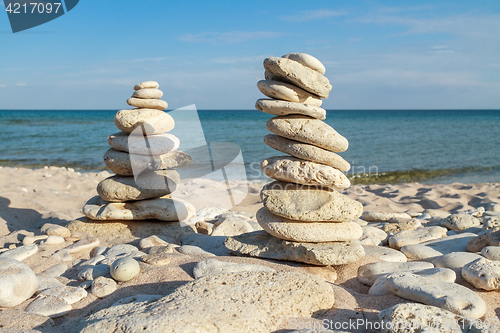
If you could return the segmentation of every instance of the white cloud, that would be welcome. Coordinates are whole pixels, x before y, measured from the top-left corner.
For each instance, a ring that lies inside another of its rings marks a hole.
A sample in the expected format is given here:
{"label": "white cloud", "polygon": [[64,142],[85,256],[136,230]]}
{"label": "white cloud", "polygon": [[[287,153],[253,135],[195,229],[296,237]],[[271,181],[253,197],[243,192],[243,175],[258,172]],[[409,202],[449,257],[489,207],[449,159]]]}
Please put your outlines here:
{"label": "white cloud", "polygon": [[4,84],[0,85],[0,88],[6,88],[6,85],[2,85]]}
{"label": "white cloud", "polygon": [[337,11],[321,9],[322,10],[315,10],[305,11],[295,15],[281,17],[284,21],[295,22],[307,22],[317,20],[334,17],[343,16],[347,14],[345,11]]}
{"label": "white cloud", "polygon": [[218,44],[220,43],[231,44],[244,42],[250,40],[255,40],[270,39],[277,38],[283,35],[283,33],[271,31],[232,31],[228,32],[221,33],[217,32],[207,32],[199,34],[187,34],[179,36],[178,40],[186,42],[195,43],[209,43]]}
{"label": "white cloud", "polygon": [[25,87],[28,85],[25,83],[18,83],[16,84],[15,85],[15,86],[20,87]]}

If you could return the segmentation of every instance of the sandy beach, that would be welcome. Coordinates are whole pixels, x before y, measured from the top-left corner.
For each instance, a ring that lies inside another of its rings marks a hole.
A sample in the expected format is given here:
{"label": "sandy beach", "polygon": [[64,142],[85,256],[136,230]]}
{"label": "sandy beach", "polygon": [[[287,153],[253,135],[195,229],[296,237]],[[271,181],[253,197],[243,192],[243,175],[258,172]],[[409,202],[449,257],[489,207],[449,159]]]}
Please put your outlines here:
{"label": "sandy beach", "polygon": [[[35,170],[5,167],[0,169],[0,245],[4,248],[21,245],[25,236],[41,235],[40,229],[46,222],[65,226],[91,222],[81,214],[82,207],[89,198],[97,194],[95,188],[100,181],[110,176],[110,172],[82,173],[70,169],[49,167]],[[92,294],[71,305],[73,310],[59,318],[51,319],[45,316],[31,315],[22,312],[33,299],[29,299],[12,309],[3,309],[0,313],[0,321],[5,330],[13,332],[23,329],[44,332],[66,332],[87,316],[109,306],[120,299],[138,294],[167,295],[194,278],[192,270],[196,262],[208,259],[202,255],[179,255],[166,266],[152,266],[140,261],[141,273],[130,281],[118,283],[118,290],[101,300]],[[273,268],[279,271],[302,272],[315,275],[329,282],[335,296],[335,305],[313,318],[280,318],[268,331],[293,329],[310,325],[319,325],[323,319],[335,322],[354,320],[378,321],[378,312],[399,303],[409,302],[396,296],[368,296],[368,288],[356,279],[358,267],[367,263],[380,261],[370,255],[350,265],[324,267],[284,261],[235,256],[219,256],[218,260],[239,263],[253,263]],[[401,212],[422,213],[427,210],[434,216],[439,215],[438,210],[444,215],[481,207],[500,202],[500,183],[432,185],[412,183],[412,184],[353,186],[346,195],[363,203],[364,209],[385,212]],[[146,235],[134,232],[147,222],[136,221],[132,223],[108,223],[108,225],[120,224],[115,230],[121,230],[121,235],[105,232],[99,234],[104,228],[94,230],[92,235],[98,238],[101,246],[111,246],[121,242],[137,246]],[[81,230],[72,232],[72,238],[59,245],[40,245],[37,253],[23,261],[37,274],[57,264],[52,254],[79,239],[88,236]],[[65,262],[69,268],[57,279],[67,286],[79,286],[82,282],[77,279],[78,265],[90,258],[90,250],[72,254],[73,260]],[[488,308],[482,320],[496,321],[500,305],[499,293],[475,289],[459,276],[456,282],[472,289],[486,301]],[[255,214],[262,206],[259,193],[263,183],[248,183],[248,195],[233,211]],[[193,182],[180,190],[194,194],[197,198],[214,197],[226,190],[215,184],[204,184]],[[192,202],[198,211],[214,200]],[[379,331],[365,327],[362,331]]]}

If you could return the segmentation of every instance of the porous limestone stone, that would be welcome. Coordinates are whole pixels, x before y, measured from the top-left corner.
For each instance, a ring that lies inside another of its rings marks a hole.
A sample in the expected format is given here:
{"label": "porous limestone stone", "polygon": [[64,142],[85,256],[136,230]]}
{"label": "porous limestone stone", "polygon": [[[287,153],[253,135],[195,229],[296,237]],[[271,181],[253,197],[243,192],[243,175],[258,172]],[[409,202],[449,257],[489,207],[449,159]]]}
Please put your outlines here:
{"label": "porous limestone stone", "polygon": [[159,99],[163,96],[163,92],[160,90],[156,88],[142,88],[144,89],[139,89],[134,91],[132,97],[140,99]]}
{"label": "porous limestone stone", "polygon": [[87,292],[81,287],[62,286],[60,287],[55,287],[44,289],[39,293],[47,296],[51,296],[59,298],[63,300],[68,304],[73,304],[79,301],[87,296]]}
{"label": "porous limestone stone", "polygon": [[488,247],[484,247],[481,251],[481,255],[487,258],[488,259],[496,261],[500,261],[500,246],[486,246]]}
{"label": "porous limestone stone", "polygon": [[193,274],[195,278],[199,278],[203,276],[219,274],[228,274],[247,271],[254,272],[272,272],[276,270],[262,265],[226,262],[215,259],[209,259],[204,261],[198,262],[195,266],[193,270]]}
{"label": "porous limestone stone", "polygon": [[479,289],[489,290],[488,291],[500,289],[500,261],[494,261],[484,258],[480,258],[475,260],[464,265],[461,271],[463,278],[475,287]]}
{"label": "porous limestone stone", "polygon": [[260,99],[256,101],[255,108],[260,111],[270,114],[281,116],[293,114],[298,114],[312,117],[323,121],[326,117],[326,112],[323,108],[306,104],[287,101],[270,99]]}
{"label": "porous limestone stone", "polygon": [[66,227],[54,224],[47,223],[43,225],[41,229],[41,233],[50,236],[59,236],[65,238],[69,237],[71,236],[71,232]]}
{"label": "porous limestone stone", "polygon": [[496,227],[488,230],[483,234],[475,238],[470,239],[467,245],[467,251],[472,252],[480,252],[484,247],[489,246],[500,246],[500,227]]}
{"label": "porous limestone stone", "polygon": [[391,273],[408,271],[417,270],[422,270],[427,269],[434,268],[433,264],[426,262],[375,262],[377,263],[372,263],[361,266],[358,269],[358,273],[357,277],[360,282],[371,287],[375,281],[380,277],[386,274]]}
{"label": "porous limestone stone", "polygon": [[20,261],[22,261],[38,252],[38,246],[35,244],[27,244],[29,245],[25,245],[14,248],[0,254],[0,259],[12,259]]}
{"label": "porous limestone stone", "polygon": [[0,307],[13,307],[20,304],[32,296],[38,290],[38,279],[32,270],[25,264],[17,260],[9,258],[0,258]]}
{"label": "porous limestone stone", "polygon": [[349,222],[361,215],[363,207],[362,204],[332,189],[309,186],[303,186],[295,184],[276,181],[264,186],[260,195],[264,206],[273,214],[293,220],[298,220],[304,222],[315,222],[319,221],[324,222]]}
{"label": "porous limestone stone", "polygon": [[103,243],[110,244],[121,244],[135,241],[141,238],[145,238],[151,235],[156,235],[160,237],[168,237],[165,239],[175,239],[177,243],[184,235],[195,233],[194,227],[182,222],[166,222],[155,220],[146,220],[136,221],[130,220],[98,221],[87,218],[72,221],[67,227],[73,232],[77,232],[86,233],[92,236],[96,236],[102,239]]}
{"label": "porous limestone stone", "polygon": [[85,237],[74,243],[65,248],[64,251],[66,251],[71,254],[72,253],[76,253],[84,251],[91,250],[96,247],[100,246],[100,241],[98,238],[92,237]]}
{"label": "porous limestone stone", "polygon": [[271,80],[262,80],[257,83],[258,89],[265,95],[270,98],[275,99],[282,100],[299,103],[307,104],[313,106],[321,106],[322,103],[321,98],[302,89],[294,85],[288,83]]}
{"label": "porous limestone stone", "polygon": [[111,135],[107,138],[107,143],[116,150],[139,155],[160,155],[165,154],[173,150],[177,150],[180,144],[180,140],[172,134],[167,133],[153,134],[147,134],[147,144],[143,136],[135,136],[137,135],[130,136],[130,134],[123,132],[118,132]]}
{"label": "porous limestone stone", "polygon": [[362,245],[358,242],[339,242],[317,243],[309,243],[291,242],[274,237],[263,231],[257,231],[232,237],[228,237],[224,243],[225,247],[230,250],[233,254],[246,255],[263,258],[281,260],[301,262],[320,266],[335,265],[342,265],[357,261],[365,255]]}
{"label": "porous limestone stone", "polygon": [[138,127],[142,126],[143,130],[139,132],[141,135],[148,134],[157,134],[171,131],[175,125],[174,119],[167,113],[163,111],[152,109],[133,109],[131,110],[121,110],[116,113],[114,118],[114,122],[117,128],[126,133],[131,133]]}
{"label": "porous limestone stone", "polygon": [[302,222],[288,219],[272,214],[267,208],[263,207],[256,213],[257,220],[262,228],[267,232],[275,237],[286,240],[300,242],[311,242],[315,243],[332,242],[340,242],[358,240],[362,235],[362,227],[355,223],[351,222],[334,223],[316,222]]}
{"label": "porous limestone stone", "polygon": [[168,243],[176,243],[175,239],[171,238],[171,239],[164,240],[165,236],[161,236],[153,235],[146,238],[141,239],[139,245],[140,248],[143,249],[150,248],[156,246],[166,246],[170,244]]}
{"label": "porous limestone stone", "polygon": [[440,225],[449,229],[450,230],[463,230],[480,225],[480,221],[479,219],[468,214],[452,214],[446,218],[440,219]]}
{"label": "porous limestone stone", "polygon": [[350,171],[350,164],[339,155],[335,153],[313,145],[289,139],[273,134],[269,134],[264,137],[264,143],[270,147],[284,153],[289,154],[300,159],[327,165],[345,172]]}
{"label": "porous limestone stone", "polygon": [[399,251],[387,247],[379,246],[367,245],[363,245],[365,252],[365,256],[372,256],[377,258],[383,261],[392,262],[407,262],[407,259],[405,255]]}
{"label": "porous limestone stone", "polygon": [[68,268],[67,264],[63,263],[59,263],[49,268],[44,270],[41,274],[48,277],[54,277],[61,276]]}
{"label": "porous limestone stone", "polygon": [[320,120],[305,116],[297,115],[289,115],[287,116],[280,116],[269,119],[266,123],[266,128],[271,132],[277,135],[300,142],[307,143],[335,152],[342,152],[348,150],[348,140],[344,137],[335,131],[332,127]]}
{"label": "porous limestone stone", "polygon": [[494,229],[492,228],[500,227],[500,216],[488,216],[484,218],[483,223],[482,229],[485,230]]}
{"label": "porous limestone stone", "polygon": [[284,55],[283,54],[282,58],[286,58],[297,62],[307,67],[316,71],[321,74],[325,74],[326,70],[324,66],[319,60],[312,56],[308,54],[302,53],[289,53]]}
{"label": "porous limestone stone", "polygon": [[396,223],[388,223],[382,226],[382,230],[391,235],[393,235],[401,231],[408,230],[414,230],[422,226],[422,225],[419,219],[413,218],[410,220],[408,220]]}
{"label": "porous limestone stone", "polygon": [[187,235],[181,238],[181,245],[192,245],[198,247],[207,252],[212,253],[218,256],[230,256],[230,251],[224,244],[225,240],[229,237],[223,236],[210,236],[201,234],[193,233],[194,234]]}
{"label": "porous limestone stone", "polygon": [[88,217],[94,220],[138,220],[157,219],[163,221],[184,221],[194,216],[196,210],[192,204],[179,199],[173,199],[168,196],[152,199],[122,203],[112,203],[104,201],[98,195],[87,201],[83,208],[83,214]]}
{"label": "porous limestone stone", "polygon": [[401,231],[394,235],[390,237],[388,242],[390,247],[398,250],[402,247],[406,245],[414,244],[418,244],[443,237],[447,236],[447,229],[442,227],[436,226],[431,227],[425,227],[413,230],[407,230]]}
{"label": "porous limestone stone", "polygon": [[406,213],[385,212],[373,211],[367,211],[363,213],[362,219],[363,219],[370,222],[387,222],[392,218],[399,217],[397,218],[402,218],[410,220],[411,216]]}
{"label": "porous limestone stone", "polygon": [[117,284],[113,279],[107,278],[103,276],[100,276],[95,279],[92,283],[91,290],[92,294],[100,298],[106,297],[107,296],[114,292],[117,288]]}
{"label": "porous limestone stone", "polygon": [[379,319],[383,322],[381,332],[384,333],[418,333],[422,332],[443,333],[452,333],[483,332],[482,327],[483,324],[478,321],[469,319],[465,317],[435,306],[427,305],[416,303],[401,303],[379,312]]}
{"label": "porous limestone stone", "polygon": [[[456,274],[453,270],[439,267],[434,267],[436,268],[432,268],[421,270],[412,270],[411,272],[416,275],[423,276],[434,279],[451,283],[455,282],[456,278]],[[392,274],[391,273],[385,274],[377,279],[370,288],[368,293],[373,296],[381,296],[388,295],[392,294],[386,285],[387,277]]]}
{"label": "porous limestone stone", "polygon": [[[332,188],[343,189],[350,187],[350,181],[342,172],[330,166],[303,160],[294,157],[284,156],[277,156],[264,159],[261,163],[261,170],[269,177],[278,180],[291,183],[316,186],[324,186]],[[293,187],[295,185],[289,185]]]}
{"label": "porous limestone stone", "polygon": [[249,232],[251,232],[255,230],[251,223],[254,222],[247,218],[240,216],[234,216],[226,218],[219,222],[214,226],[210,235],[213,236],[234,236]]}
{"label": "porous limestone stone", "polygon": [[441,281],[407,272],[398,272],[387,277],[386,286],[393,293],[400,297],[425,304],[439,307],[452,312],[472,319],[476,319],[482,317],[486,311],[486,304],[482,298],[474,292],[468,288],[458,284]]}
{"label": "porous limestone stone", "polygon": [[83,333],[100,332],[174,332],[179,329],[185,332],[205,332],[209,333],[222,332],[268,332],[277,330],[283,318],[300,317],[309,317],[313,314],[331,308],[334,303],[334,295],[331,285],[324,280],[313,275],[290,272],[241,272],[232,274],[208,275],[187,283],[177,289],[172,293],[156,301],[118,305],[104,309],[88,316],[76,327],[76,331]]}
{"label": "porous limestone stone", "polygon": [[467,245],[470,240],[477,237],[475,234],[469,233],[463,233],[455,235],[448,236],[429,241],[422,243],[403,246],[400,250],[406,255],[408,259],[421,260],[432,260],[436,257],[455,252],[467,252]]}
{"label": "porous limestone stone", "polygon": [[149,89],[155,89],[159,88],[159,86],[158,82],[154,81],[146,81],[135,85],[134,88],[134,90]]}
{"label": "porous limestone stone", "polygon": [[148,99],[132,97],[127,100],[127,104],[128,104],[137,108],[143,108],[154,109],[163,110],[167,109],[168,105],[169,104],[165,101],[157,99]]}
{"label": "porous limestone stone", "polygon": [[61,317],[68,313],[72,310],[72,307],[62,299],[58,297],[52,296],[47,296],[40,293],[34,301],[29,304],[25,310],[28,313],[41,315],[46,316],[52,318],[56,318]]}
{"label": "porous limestone stone", "polygon": [[279,81],[291,83],[313,94],[323,98],[328,98],[330,92],[332,87],[327,78],[318,72],[310,68],[305,66],[298,62],[290,59],[279,57],[271,57],[265,59],[263,64],[266,71]]}
{"label": "porous limestone stone", "polygon": [[110,267],[110,273],[112,277],[116,280],[121,282],[125,282],[130,280],[136,276],[140,271],[140,267],[137,261],[130,257],[123,257],[113,262]]}
{"label": "porous limestone stone", "polygon": [[379,242],[386,243],[388,235],[382,230],[376,227],[375,227],[368,225],[366,226],[362,226],[363,234],[361,240],[368,238],[373,238],[379,241],[375,244],[377,244],[381,243]]}
{"label": "porous limestone stone", "polygon": [[178,251],[183,254],[193,256],[207,256],[211,257],[215,256],[212,252],[208,252],[197,246],[189,245],[182,245],[182,246],[178,248]]}
{"label": "porous limestone stone", "polygon": [[84,281],[92,281],[102,276],[110,276],[110,268],[108,264],[98,264],[94,266],[89,266],[83,269],[79,272],[77,276],[79,280]]}
{"label": "porous limestone stone", "polygon": [[160,197],[173,193],[176,189],[180,182],[180,176],[178,172],[174,170],[159,170],[150,172],[143,176],[142,174],[138,177],[139,185],[133,176],[123,176],[117,175],[107,178],[99,183],[96,189],[98,194],[103,200],[113,202],[118,202],[142,200]]}
{"label": "porous limestone stone", "polygon": [[478,259],[483,258],[482,256],[475,253],[467,252],[452,252],[435,258],[432,262],[436,267],[443,267],[452,269],[457,270],[461,270],[463,266],[469,263]]}
{"label": "porous limestone stone", "polygon": [[[111,171],[119,175],[126,176],[134,176],[134,169],[141,171],[139,172],[171,169],[175,169],[188,166],[193,162],[192,157],[187,154],[178,150],[172,151],[162,155],[146,156],[148,155],[133,155],[110,148],[106,152],[103,158],[106,165]],[[131,166],[133,162],[134,167]]]}
{"label": "porous limestone stone", "polygon": [[63,237],[57,236],[48,236],[45,240],[41,242],[41,245],[54,245],[61,244],[65,242],[65,240]]}

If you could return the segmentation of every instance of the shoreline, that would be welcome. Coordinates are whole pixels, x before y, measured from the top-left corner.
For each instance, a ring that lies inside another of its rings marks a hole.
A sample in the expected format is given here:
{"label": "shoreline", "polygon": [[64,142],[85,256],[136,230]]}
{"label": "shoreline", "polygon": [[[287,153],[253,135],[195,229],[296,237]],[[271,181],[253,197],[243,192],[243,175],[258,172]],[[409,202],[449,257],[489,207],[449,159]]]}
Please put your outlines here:
{"label": "shoreline", "polygon": [[[406,170],[400,170],[376,173],[375,175],[363,173],[353,173],[352,169],[344,173],[351,182],[352,185],[400,185],[417,183],[428,185],[434,185],[443,184],[447,185],[455,183],[470,184],[468,185],[491,183],[493,184],[500,183],[500,180],[494,181],[483,181],[487,177],[481,173],[491,171],[500,170],[500,167],[487,167],[477,168],[469,167],[465,168],[425,170],[418,169]],[[27,169],[31,170],[48,169],[63,169],[70,170],[81,173],[98,173],[109,170],[104,164],[98,169],[83,168],[67,166],[38,164],[30,165],[17,164],[13,165],[5,164],[0,164],[0,168]],[[271,178],[265,176],[260,178],[251,178],[243,179],[246,181],[257,184],[271,182]],[[474,181],[479,178],[482,181]],[[253,168],[251,172],[256,172]],[[247,177],[249,171],[247,169]]]}

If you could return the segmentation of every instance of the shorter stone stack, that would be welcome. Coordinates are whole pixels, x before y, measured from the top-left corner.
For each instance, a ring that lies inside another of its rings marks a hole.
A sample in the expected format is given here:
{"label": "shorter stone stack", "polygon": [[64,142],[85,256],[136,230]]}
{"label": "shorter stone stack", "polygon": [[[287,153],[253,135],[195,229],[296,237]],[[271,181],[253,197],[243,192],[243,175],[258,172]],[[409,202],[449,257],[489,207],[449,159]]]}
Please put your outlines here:
{"label": "shorter stone stack", "polygon": [[[326,69],[317,59],[307,54],[293,53],[280,58],[272,57],[264,60],[265,74],[266,80],[259,81],[257,85],[260,91],[272,99],[261,99],[256,102],[256,109],[277,116],[267,120],[266,127],[272,133],[264,138],[264,142],[272,148],[292,156],[278,156],[268,158],[262,161],[261,168],[266,175],[276,181],[265,186],[261,192],[264,207],[258,211],[256,217],[262,228],[269,234],[277,238],[291,242],[304,243],[322,243],[337,242],[336,246],[344,244],[351,247],[363,234],[361,225],[351,222],[362,214],[363,205],[336,191],[347,189],[351,184],[342,172],[350,169],[349,163],[335,153],[345,151],[348,147],[348,141],[331,127],[322,121],[326,118],[326,111],[319,107],[322,103],[321,98],[328,98],[331,88],[329,81],[324,75]],[[346,262],[346,257],[340,259],[342,264],[360,259],[364,254],[361,246],[357,245],[356,249]]]}
{"label": "shorter stone stack", "polygon": [[155,219],[163,221],[186,221],[196,213],[195,209],[191,204],[181,200],[174,199],[170,196],[176,189],[180,183],[179,173],[174,169],[185,167],[192,163],[192,158],[187,154],[177,150],[180,144],[179,138],[167,133],[175,127],[174,119],[164,111],[168,106],[167,102],[159,99],[164,95],[157,82],[148,81],[136,85],[132,97],[127,100],[128,104],[137,108],[129,110],[121,110],[116,113],[114,120],[115,126],[122,131],[108,136],[107,142],[111,147],[104,155],[104,161],[107,167],[117,175],[108,178],[99,183],[97,187],[98,196],[93,197],[83,206],[83,214],[94,220],[140,220]]}

